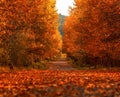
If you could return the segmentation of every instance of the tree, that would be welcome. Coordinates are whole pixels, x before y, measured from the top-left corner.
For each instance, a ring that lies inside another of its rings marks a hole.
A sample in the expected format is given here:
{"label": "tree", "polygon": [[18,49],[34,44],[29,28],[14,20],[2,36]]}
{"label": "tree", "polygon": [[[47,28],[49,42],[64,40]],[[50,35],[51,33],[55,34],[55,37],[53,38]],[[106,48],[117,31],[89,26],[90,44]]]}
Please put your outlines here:
{"label": "tree", "polygon": [[[119,21],[120,21],[119,16],[120,18],[119,11],[119,1],[117,0],[109,0],[111,1],[105,0],[100,0],[102,1],[94,0],[86,0],[84,1],[76,0],[76,6],[72,11],[71,9],[71,14],[66,21],[64,29],[65,34],[64,39],[64,47],[66,50],[66,52],[73,56],[74,56],[74,58],[78,60],[81,59],[81,55],[83,61],[86,57],[86,60],[81,64],[94,64],[95,66],[99,64],[100,65],[105,64],[103,65],[108,66],[115,65],[113,60],[120,60],[119,58],[120,53],[118,49],[116,47],[120,48],[119,35],[120,29],[118,25],[120,24]],[[77,49],[75,50],[74,48],[76,47]],[[74,54],[71,53],[74,51]],[[77,37],[76,35],[77,33]]]}
{"label": "tree", "polygon": [[[0,41],[1,49],[4,49],[4,52],[1,53],[7,52],[6,53],[7,61],[15,66],[23,66],[21,65],[27,66],[31,64],[35,61],[38,60],[38,61],[43,60],[50,55],[49,50],[53,49],[56,49],[51,52],[55,53],[57,49],[61,49],[59,47],[55,47],[56,43],[54,45],[53,41],[54,42],[53,40],[56,40],[58,43],[59,44],[61,37],[60,39],[60,35],[56,34],[57,32],[58,25],[57,22],[58,16],[55,9],[55,1],[53,0],[45,0],[47,1],[39,0],[3,0],[1,1],[0,2],[0,24],[1,28],[0,29]],[[50,36],[57,36],[57,38],[50,38]],[[48,56],[45,56],[47,52]]]}

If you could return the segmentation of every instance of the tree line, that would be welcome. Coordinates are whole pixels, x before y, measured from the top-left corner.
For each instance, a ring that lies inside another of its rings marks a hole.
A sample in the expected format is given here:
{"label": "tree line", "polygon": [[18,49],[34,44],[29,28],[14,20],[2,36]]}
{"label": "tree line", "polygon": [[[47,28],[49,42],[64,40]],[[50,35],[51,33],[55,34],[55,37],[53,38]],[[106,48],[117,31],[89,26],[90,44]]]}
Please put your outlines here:
{"label": "tree line", "polygon": [[118,0],[75,0],[75,6],[72,10],[71,8],[70,16],[66,18],[66,21],[64,25],[64,29],[63,46],[63,51],[67,53],[68,55],[68,57],[72,58],[78,66],[94,66],[96,69],[96,66],[105,67],[110,67],[119,66],[120,68],[120,1]]}
{"label": "tree line", "polygon": [[6,65],[13,64],[13,66],[27,66],[32,64],[35,62],[39,62],[39,61],[51,58],[58,54],[60,51],[62,42],[61,41],[61,37],[57,30],[58,28],[58,16],[56,12],[55,5],[55,0],[0,0],[0,64],[2,65]]}

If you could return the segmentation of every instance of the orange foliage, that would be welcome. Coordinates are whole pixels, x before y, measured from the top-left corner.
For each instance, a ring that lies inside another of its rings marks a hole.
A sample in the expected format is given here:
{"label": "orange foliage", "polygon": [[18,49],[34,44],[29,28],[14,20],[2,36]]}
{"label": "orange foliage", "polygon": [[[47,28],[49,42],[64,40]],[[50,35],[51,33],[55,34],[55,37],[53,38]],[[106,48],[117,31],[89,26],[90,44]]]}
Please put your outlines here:
{"label": "orange foliage", "polygon": [[[4,49],[7,54],[9,62],[7,63],[11,63],[15,65],[17,64],[21,65],[22,64],[32,64],[36,59],[43,60],[48,57],[52,57],[59,53],[61,48],[61,45],[57,45],[57,44],[61,44],[61,36],[59,35],[58,34],[57,30],[58,26],[57,22],[58,16],[55,9],[55,0],[45,0],[47,1],[39,0],[4,0],[0,1],[0,44],[2,49]],[[53,36],[56,36],[54,39]],[[52,51],[52,54],[49,52]],[[54,42],[55,40],[55,44]],[[47,53],[47,57],[46,55]]]}
{"label": "orange foliage", "polygon": [[[120,41],[119,43],[120,37],[120,26],[119,28],[120,22],[120,13],[119,15],[120,9],[120,5],[118,0],[100,0],[102,1],[96,0],[83,0],[85,1],[80,0],[76,0],[76,7],[71,10],[71,14],[66,20],[64,30],[65,33],[64,38],[64,49],[69,55],[70,57],[71,55],[73,56],[75,55],[77,59],[76,53],[81,56],[81,52],[85,54],[88,57],[98,58],[99,60],[99,62],[95,64],[115,65],[119,64],[120,60]],[[116,61],[117,63],[113,62]],[[103,59],[106,58],[105,60]],[[74,55],[73,53],[74,51]],[[110,61],[111,59],[111,63]]]}
{"label": "orange foliage", "polygon": [[73,97],[84,97],[82,96],[89,97],[93,96],[100,97],[106,96],[109,97],[113,97],[111,96],[119,97],[120,95],[120,82],[119,80],[120,76],[120,72],[118,71],[94,71],[90,70],[76,71],[48,71],[30,70],[22,70],[24,71],[8,72],[0,73],[1,77],[0,75],[0,94],[1,96],[10,97],[17,96],[24,97],[22,96],[31,97],[39,97],[37,96],[46,97],[46,96],[53,97],[63,96],[62,97],[66,96]]}

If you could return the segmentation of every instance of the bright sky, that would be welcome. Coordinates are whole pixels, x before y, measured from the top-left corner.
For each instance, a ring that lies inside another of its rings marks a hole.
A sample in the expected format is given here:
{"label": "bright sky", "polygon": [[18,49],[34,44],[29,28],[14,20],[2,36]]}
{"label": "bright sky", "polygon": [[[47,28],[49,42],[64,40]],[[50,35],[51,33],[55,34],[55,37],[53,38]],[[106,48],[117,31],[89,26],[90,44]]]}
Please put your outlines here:
{"label": "bright sky", "polygon": [[56,0],[56,7],[58,11],[58,13],[62,13],[60,14],[68,16],[69,14],[69,7],[73,7],[74,0]]}

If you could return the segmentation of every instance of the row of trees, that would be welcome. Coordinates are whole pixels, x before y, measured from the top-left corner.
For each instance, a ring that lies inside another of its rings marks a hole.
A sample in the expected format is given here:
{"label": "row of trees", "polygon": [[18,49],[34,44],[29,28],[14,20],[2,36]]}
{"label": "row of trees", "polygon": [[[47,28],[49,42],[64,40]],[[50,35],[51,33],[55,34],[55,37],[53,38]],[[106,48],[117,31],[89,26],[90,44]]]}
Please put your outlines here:
{"label": "row of trees", "polygon": [[64,29],[63,47],[63,51],[67,53],[69,57],[70,57],[75,60],[76,63],[81,66],[81,65],[86,64],[90,64],[90,66],[94,65],[96,68],[96,65],[109,67],[114,66],[120,66],[120,1],[118,0],[75,0],[76,6],[71,10],[71,14],[70,16],[66,18]]}
{"label": "row of trees", "polygon": [[50,58],[54,56],[60,52],[61,46],[61,37],[57,30],[58,26],[58,16],[55,9],[55,0],[0,0],[0,63],[3,64],[12,64],[16,66],[22,66],[20,65],[26,66],[38,61],[43,60],[47,58]]}

